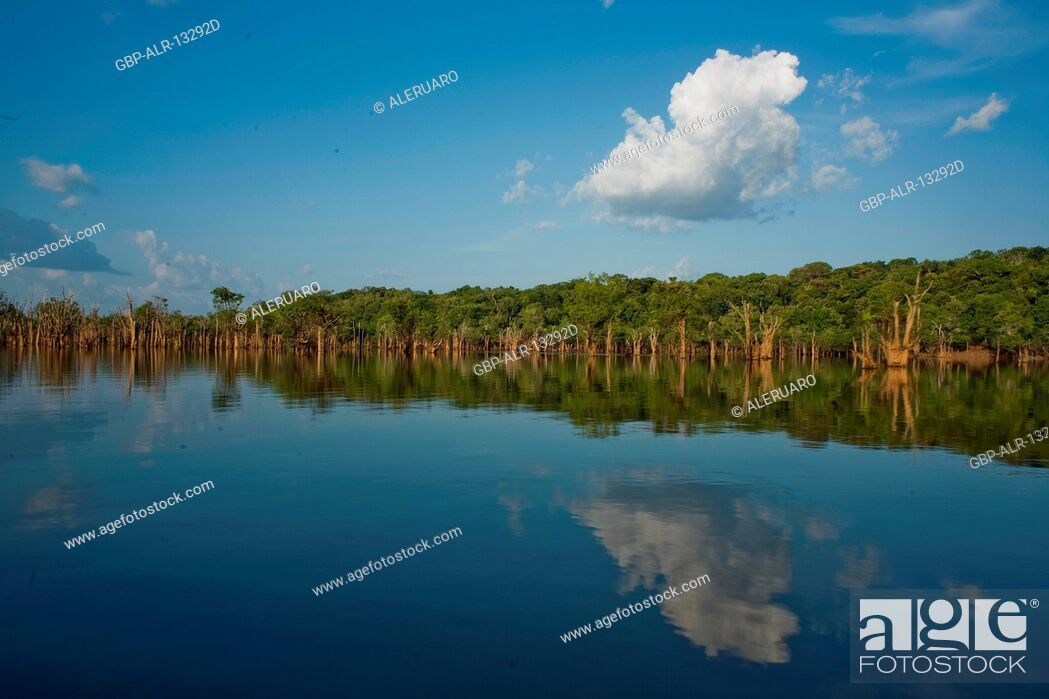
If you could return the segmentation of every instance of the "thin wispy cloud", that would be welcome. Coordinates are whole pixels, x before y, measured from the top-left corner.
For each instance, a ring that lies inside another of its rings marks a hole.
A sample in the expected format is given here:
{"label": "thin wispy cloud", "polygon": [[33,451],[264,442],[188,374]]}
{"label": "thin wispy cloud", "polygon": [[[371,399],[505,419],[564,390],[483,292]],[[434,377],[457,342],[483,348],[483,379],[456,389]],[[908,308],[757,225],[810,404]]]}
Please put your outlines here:
{"label": "thin wispy cloud", "polygon": [[865,98],[862,90],[871,80],[871,76],[857,76],[851,67],[834,74],[823,74],[817,84],[818,88],[826,91],[832,96],[841,101],[841,113],[846,113],[848,105],[857,106],[863,102]]}
{"label": "thin wispy cloud", "polygon": [[691,260],[688,256],[684,256],[676,261],[669,270],[662,270],[654,265],[650,265],[640,270],[632,272],[629,276],[636,278],[646,278],[651,277],[663,279],[668,279],[672,277],[679,280],[688,280],[694,276],[694,269]]}
{"label": "thin wispy cloud", "polygon": [[365,279],[371,280],[378,279],[393,279],[400,278],[404,276],[400,271],[391,269],[379,268],[365,275]]}
{"label": "thin wispy cloud", "polygon": [[830,24],[841,33],[853,35],[896,36],[917,45],[925,44],[949,52],[949,56],[917,56],[911,59],[908,68],[909,79],[925,79],[969,73],[984,69],[1000,58],[1019,55],[1035,50],[1046,43],[1046,28],[1037,26],[1013,7],[996,0],[968,0],[960,3],[935,6],[920,5],[907,16],[890,18],[882,13],[830,19]]}
{"label": "thin wispy cloud", "polygon": [[964,131],[988,131],[995,120],[1009,110],[1009,101],[999,99],[996,93],[991,93],[987,103],[976,112],[965,118],[959,116],[944,136],[953,136]]}

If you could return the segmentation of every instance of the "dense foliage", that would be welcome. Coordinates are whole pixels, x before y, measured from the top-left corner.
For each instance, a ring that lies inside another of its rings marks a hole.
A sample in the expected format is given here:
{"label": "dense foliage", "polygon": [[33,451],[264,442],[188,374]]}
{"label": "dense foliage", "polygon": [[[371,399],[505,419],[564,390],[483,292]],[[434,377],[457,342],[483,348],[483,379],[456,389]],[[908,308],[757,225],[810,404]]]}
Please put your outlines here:
{"label": "dense foliage", "polygon": [[558,350],[679,355],[709,351],[713,343],[719,352],[746,352],[745,324],[752,319],[756,338],[767,324],[774,353],[843,352],[865,331],[877,333],[891,323],[893,304],[915,290],[915,277],[921,272],[921,287],[930,289],[922,301],[916,339],[922,348],[943,351],[979,346],[1023,354],[1049,348],[1049,248],[1035,247],[988,252],[976,251],[961,259],[919,262],[913,258],[864,263],[836,269],[824,262],[813,262],[781,275],[750,274],[733,278],[716,272],[692,281],[639,278],[605,274],[527,289],[464,287],[443,294],[376,287],[310,295],[241,325],[234,319],[244,297],[222,286],[212,292],[215,312],[205,316],[189,316],[168,310],[162,297],[108,316],[85,312],[72,298],[52,298],[25,310],[0,295],[0,338],[20,344],[81,345],[105,344],[151,346],[174,343],[201,346],[259,346],[309,349],[370,348],[461,352],[515,346],[544,331],[574,323],[580,332],[573,342],[562,343]]}

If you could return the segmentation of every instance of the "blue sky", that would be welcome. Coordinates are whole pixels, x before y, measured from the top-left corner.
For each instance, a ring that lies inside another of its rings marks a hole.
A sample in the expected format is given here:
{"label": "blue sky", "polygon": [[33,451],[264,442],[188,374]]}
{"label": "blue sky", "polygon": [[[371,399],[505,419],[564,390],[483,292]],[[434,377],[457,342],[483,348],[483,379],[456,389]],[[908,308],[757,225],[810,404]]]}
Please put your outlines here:
{"label": "blue sky", "polygon": [[[1046,42],[1049,13],[1042,3],[963,2],[718,3],[585,0],[521,3],[303,3],[152,1],[14,2],[0,9],[0,255],[26,253],[28,243],[103,221],[106,231],[0,277],[0,290],[20,299],[66,289],[108,311],[128,289],[138,301],[157,293],[187,312],[208,309],[211,288],[223,283],[257,300],[312,281],[331,289],[378,285],[445,291],[465,284],[529,286],[601,272],[694,278],[710,271],[782,273],[814,259],[840,266],[870,259],[957,257],[976,249],[1049,244]],[[595,176],[588,169],[641,133],[673,129],[677,118],[733,105],[740,113]],[[859,200],[958,159],[966,171],[867,213]],[[119,72],[113,61],[214,18],[220,30]],[[392,108],[390,96],[453,69],[459,80]]]}

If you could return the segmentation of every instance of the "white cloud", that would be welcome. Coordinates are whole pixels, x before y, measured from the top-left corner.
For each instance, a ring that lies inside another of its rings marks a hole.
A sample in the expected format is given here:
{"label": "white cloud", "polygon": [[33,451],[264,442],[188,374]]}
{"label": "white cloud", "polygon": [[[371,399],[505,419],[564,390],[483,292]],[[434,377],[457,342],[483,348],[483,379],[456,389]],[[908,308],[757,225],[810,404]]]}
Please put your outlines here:
{"label": "white cloud", "polygon": [[843,188],[847,188],[853,186],[857,183],[857,179],[850,175],[845,167],[837,166],[827,164],[818,168],[812,172],[811,177],[810,188],[815,191],[822,192],[828,191],[838,187]]}
{"label": "white cloud", "polygon": [[517,161],[515,168],[514,175],[519,179],[523,178],[535,168],[534,164],[526,159],[521,159]]}
{"label": "white cloud", "polygon": [[312,273],[313,269],[312,265],[308,264],[304,264],[302,268],[302,272],[304,275],[308,275]]}
{"label": "white cloud", "polygon": [[965,118],[959,116],[945,135],[951,136],[964,131],[987,131],[991,129],[992,122],[1008,111],[1009,101],[998,99],[997,93],[991,93],[987,103],[976,112]]}
{"label": "white cloud", "polygon": [[[795,162],[800,130],[795,118],[781,109],[805,90],[807,80],[797,75],[798,59],[792,54],[768,50],[751,57],[742,57],[721,49],[672,87],[668,113],[675,126],[683,128],[722,109],[738,106],[738,113],[670,141],[635,158],[586,176],[575,185],[576,196],[604,206],[598,218],[635,227],[668,230],[673,222],[757,217],[761,202],[788,189],[796,177]],[[629,125],[623,140],[611,152],[622,157],[631,149],[670,132],[659,115],[647,120],[630,107],[621,114]]]}
{"label": "white cloud", "polygon": [[226,286],[251,298],[257,298],[264,288],[261,276],[245,273],[237,267],[230,269],[203,255],[194,255],[181,252],[170,252],[167,242],[159,241],[153,229],[133,233],[132,239],[146,259],[153,278],[153,282],[139,289],[139,295],[150,295],[159,294],[170,298],[174,301],[185,301],[185,304],[174,304],[174,308],[192,304],[199,307],[204,294],[210,294],[210,290],[217,286]]}
{"label": "white cloud", "polygon": [[679,259],[673,266],[669,275],[679,279],[685,279],[693,275],[693,267],[690,258],[686,256]]}
{"label": "white cloud", "polygon": [[616,0],[601,0],[601,5],[602,3],[603,8],[607,9],[614,5],[615,1]]}
{"label": "white cloud", "polygon": [[51,192],[64,193],[74,190],[91,190],[93,186],[91,181],[80,165],[75,163],[68,165],[53,165],[34,157],[20,159],[27,175],[34,186]]}
{"label": "white cloud", "polygon": [[653,277],[663,279],[667,279],[673,277],[680,280],[684,280],[694,276],[694,272],[692,263],[689,257],[685,256],[676,261],[669,271],[661,271],[656,265],[649,265],[640,270],[632,272],[629,276],[633,278],[640,278]]}
{"label": "white cloud", "polygon": [[934,8],[919,6],[908,16],[900,18],[889,18],[880,13],[868,16],[835,18],[830,21],[841,33],[850,34],[916,36],[941,46],[951,46],[958,43],[959,34],[973,30],[975,20],[997,3],[982,0],[971,0],[954,6],[945,6]]}
{"label": "white cloud", "polygon": [[502,194],[502,200],[504,204],[519,203],[523,203],[528,195],[532,190],[524,180],[519,180]]}
{"label": "white cloud", "polygon": [[517,180],[502,196],[502,200],[504,204],[523,203],[529,195],[541,192],[541,188],[528,185],[525,179],[529,173],[533,171],[535,167],[533,163],[526,159],[519,159],[512,174]]}
{"label": "white cloud", "polygon": [[[827,90],[832,95],[842,100],[851,101],[854,107],[864,101],[865,97],[861,91],[863,87],[870,83],[872,76],[856,76],[852,68],[847,68],[835,74],[823,74],[816,85],[821,89]],[[845,113],[847,104],[841,104],[841,113]]]}
{"label": "white cloud", "polygon": [[82,197],[75,195],[70,195],[64,199],[59,203],[59,207],[64,209],[73,207],[78,206],[84,202],[84,199]]}
{"label": "white cloud", "polygon": [[611,214],[607,211],[596,213],[594,220],[598,222],[603,222],[613,226],[630,229],[635,231],[669,233],[675,231],[682,231],[694,228],[694,224],[686,221],[676,220],[661,215],[645,216],[622,216]]}
{"label": "white cloud", "polygon": [[898,140],[898,133],[893,130],[882,131],[878,123],[867,116],[846,123],[841,126],[841,134],[847,138],[846,153],[876,163],[880,162],[887,158],[894,150]]}
{"label": "white cloud", "polygon": [[556,223],[552,221],[548,220],[544,220],[533,224],[528,224],[533,228],[543,230],[552,230],[558,227]]}

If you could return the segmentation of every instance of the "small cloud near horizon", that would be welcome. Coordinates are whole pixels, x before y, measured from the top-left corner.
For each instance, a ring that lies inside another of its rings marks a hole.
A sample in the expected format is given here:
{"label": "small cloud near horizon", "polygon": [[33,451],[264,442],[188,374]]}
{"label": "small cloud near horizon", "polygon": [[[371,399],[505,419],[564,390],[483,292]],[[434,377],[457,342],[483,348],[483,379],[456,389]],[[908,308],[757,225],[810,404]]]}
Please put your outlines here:
{"label": "small cloud near horizon", "polygon": [[687,280],[694,275],[694,269],[691,260],[688,256],[684,256],[675,262],[669,271],[664,272],[660,272],[655,265],[650,265],[640,270],[631,273],[629,276],[633,278],[640,278],[653,277],[661,279],[668,279],[672,277],[679,280]]}

